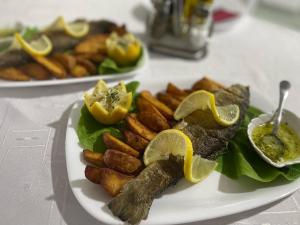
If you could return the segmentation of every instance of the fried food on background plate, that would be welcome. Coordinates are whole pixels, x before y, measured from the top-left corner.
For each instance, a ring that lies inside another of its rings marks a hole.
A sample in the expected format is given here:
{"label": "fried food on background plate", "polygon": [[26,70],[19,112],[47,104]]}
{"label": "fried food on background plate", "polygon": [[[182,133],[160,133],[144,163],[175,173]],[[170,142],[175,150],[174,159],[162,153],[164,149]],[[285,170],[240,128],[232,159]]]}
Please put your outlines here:
{"label": "fried food on background plate", "polygon": [[52,59],[47,58],[43,56],[32,56],[35,60],[37,62],[42,65],[50,71],[51,75],[55,76],[56,78],[63,79],[67,77],[66,72],[62,65]]}
{"label": "fried food on background plate", "polygon": [[78,44],[75,48],[75,52],[78,53],[82,54],[83,53],[106,53],[106,43],[105,43],[108,36],[104,34],[97,34],[99,35],[95,35],[89,36],[84,40]]}
{"label": "fried food on background plate", "polygon": [[14,81],[29,81],[31,78],[24,73],[23,71],[12,67],[10,67],[6,68],[0,69],[0,78],[2,79]]}
{"label": "fried food on background plate", "polygon": [[32,78],[38,80],[46,80],[50,78],[50,73],[46,68],[41,65],[37,63],[30,63],[22,66],[20,68],[23,72]]}
{"label": "fried food on background plate", "polygon": [[153,106],[150,102],[143,98],[138,98],[137,102],[137,106],[139,111],[138,114],[138,118],[141,122],[152,130],[158,132],[163,131],[161,130],[169,129],[170,127],[166,118]]}
{"label": "fried food on background plate", "polygon": [[106,55],[105,54],[97,53],[85,53],[81,54],[76,54],[76,58],[79,59],[77,58],[87,59],[93,62],[94,63],[98,64],[102,62],[106,57]]}
{"label": "fried food on background plate", "polygon": [[71,72],[74,67],[75,67],[76,63],[76,58],[73,56],[69,54],[61,53],[57,53],[55,54],[54,54],[53,58],[59,62],[68,72]]}
{"label": "fried food on background plate", "polygon": [[89,75],[89,73],[86,68],[78,64],[76,64],[72,69],[70,72],[70,74],[74,77],[84,77]]}
{"label": "fried food on background plate", "polygon": [[140,156],[139,155],[139,152],[134,149],[120,140],[115,137],[109,133],[108,132],[103,134],[103,140],[105,144],[108,149],[112,149],[120,151],[133,156],[136,157]]}
{"label": "fried food on background plate", "polygon": [[76,57],[77,64],[81,65],[82,66],[87,70],[89,74],[93,75],[97,74],[97,68],[90,60],[78,57]]}

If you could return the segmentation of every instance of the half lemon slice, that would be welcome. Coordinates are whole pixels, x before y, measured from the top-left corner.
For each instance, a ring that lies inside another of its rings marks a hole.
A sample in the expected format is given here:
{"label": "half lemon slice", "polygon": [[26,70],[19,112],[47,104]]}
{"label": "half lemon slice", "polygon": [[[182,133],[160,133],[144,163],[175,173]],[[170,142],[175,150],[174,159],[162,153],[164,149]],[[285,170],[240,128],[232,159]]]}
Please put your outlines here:
{"label": "half lemon slice", "polygon": [[171,154],[175,156],[182,156],[184,159],[184,175],[187,180],[191,182],[196,183],[201,181],[207,177],[215,168],[217,164],[216,162],[201,158],[200,156],[196,155],[193,156],[193,147],[190,138],[181,131],[176,129],[170,129],[161,132],[150,142],[145,151],[144,156],[144,163],[146,166],[156,161],[161,160],[167,160]]}
{"label": "half lemon slice", "polygon": [[239,106],[234,104],[223,106],[216,106],[216,102],[215,97],[212,93],[202,90],[194,92],[186,97],[177,108],[174,114],[174,118],[177,120],[183,119],[185,117],[197,110],[210,110],[212,113],[214,118],[217,123],[223,126],[229,126],[234,124],[239,118],[240,111]]}
{"label": "half lemon slice", "polygon": [[[51,52],[53,47],[51,42],[49,38],[47,36],[43,35],[39,38],[31,41],[26,41],[20,33],[16,33],[15,35],[15,39],[16,39],[18,44],[22,47],[21,48],[29,54],[32,55],[36,55],[43,56],[47,55]],[[16,42],[14,42],[14,46],[15,44]]]}
{"label": "half lemon slice", "polygon": [[106,83],[102,80],[100,80],[95,87],[92,93],[84,93],[84,100],[85,104],[89,111],[96,120],[101,123],[106,124],[114,124],[118,122],[124,118],[127,114],[132,102],[132,92],[127,92],[125,84],[122,81],[117,85],[113,87],[107,87]]}
{"label": "half lemon slice", "polygon": [[69,23],[66,22],[64,18],[65,17],[59,16],[47,29],[46,27],[45,31],[56,30],[63,30],[69,35],[76,38],[80,38],[86,35],[89,31],[89,23],[85,21],[77,21]]}

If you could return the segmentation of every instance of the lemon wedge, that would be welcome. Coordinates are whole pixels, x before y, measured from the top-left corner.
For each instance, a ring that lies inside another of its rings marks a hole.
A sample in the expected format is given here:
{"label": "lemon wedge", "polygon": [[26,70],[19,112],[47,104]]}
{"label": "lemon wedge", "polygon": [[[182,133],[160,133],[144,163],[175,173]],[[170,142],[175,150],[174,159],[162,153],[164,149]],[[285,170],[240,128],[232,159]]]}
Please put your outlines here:
{"label": "lemon wedge", "polygon": [[69,23],[66,22],[64,18],[65,17],[59,16],[47,29],[46,27],[45,31],[56,30],[63,30],[69,35],[76,38],[80,38],[86,35],[89,31],[89,23],[85,21],[77,21]]}
{"label": "lemon wedge", "polygon": [[171,155],[184,157],[184,175],[187,180],[191,182],[196,183],[201,181],[207,177],[215,168],[217,164],[215,161],[204,159],[197,155],[193,155],[193,147],[190,138],[181,131],[176,129],[169,129],[161,132],[150,142],[145,151],[143,160],[146,166],[156,161],[161,160],[167,160],[169,157]]}
{"label": "lemon wedge", "polygon": [[217,123],[223,126],[230,126],[234,124],[239,118],[240,111],[239,106],[234,104],[223,106],[216,106],[216,102],[215,97],[212,93],[202,90],[191,93],[180,104],[177,108],[174,114],[174,118],[177,120],[181,119],[187,116],[197,110],[211,110],[214,118]]}
{"label": "lemon wedge", "polygon": [[84,100],[85,104],[89,111],[96,120],[101,123],[106,124],[114,124],[118,122],[124,118],[127,114],[132,102],[132,92],[127,92],[125,84],[122,81],[117,85],[113,87],[109,88],[103,80],[100,80],[95,87],[92,93],[84,93]]}
{"label": "lemon wedge", "polygon": [[[44,56],[50,53],[51,52],[53,47],[51,42],[49,38],[47,36],[43,35],[39,38],[31,41],[26,41],[19,32],[15,34],[15,39],[17,42],[13,42],[15,46],[16,44],[17,43],[18,43],[24,51],[31,55],[35,55]],[[15,48],[17,48],[16,45]]]}

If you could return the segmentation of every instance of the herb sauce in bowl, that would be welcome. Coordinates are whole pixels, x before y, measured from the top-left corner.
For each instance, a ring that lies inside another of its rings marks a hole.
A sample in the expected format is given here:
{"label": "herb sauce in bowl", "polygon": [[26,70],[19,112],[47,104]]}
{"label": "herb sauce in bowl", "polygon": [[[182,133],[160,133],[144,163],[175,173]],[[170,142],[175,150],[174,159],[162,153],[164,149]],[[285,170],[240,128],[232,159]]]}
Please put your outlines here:
{"label": "herb sauce in bowl", "polygon": [[279,128],[278,133],[278,137],[281,141],[283,143],[283,147],[279,145],[270,138],[270,139],[265,138],[266,135],[270,135],[272,133],[273,125],[269,123],[265,123],[254,128],[252,134],[252,139],[257,147],[269,158],[274,162],[283,162],[288,160],[292,160],[296,158],[300,155],[300,139],[296,132],[290,127],[286,123],[282,123]]}

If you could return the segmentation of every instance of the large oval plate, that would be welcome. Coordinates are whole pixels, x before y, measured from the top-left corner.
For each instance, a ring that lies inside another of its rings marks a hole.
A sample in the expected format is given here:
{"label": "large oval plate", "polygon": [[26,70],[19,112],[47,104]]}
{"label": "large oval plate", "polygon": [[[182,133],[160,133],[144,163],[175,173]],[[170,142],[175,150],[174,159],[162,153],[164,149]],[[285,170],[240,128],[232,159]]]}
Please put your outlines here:
{"label": "large oval plate", "polygon": [[[285,197],[296,191],[300,186],[300,179],[293,182],[289,182],[279,179],[274,182],[266,184],[261,183],[245,178],[237,180],[232,180],[215,171],[205,180],[199,184],[191,185],[183,179],[176,185],[170,188],[162,194],[162,196],[154,200],[148,218],[141,223],[154,225],[163,224],[177,224],[210,219],[232,214],[252,209],[269,203]],[[81,157],[82,148],[78,145],[78,138],[76,134],[76,128],[80,115],[80,111],[82,104],[82,100],[78,100],[74,105],[70,114],[66,134],[66,160],[69,180],[72,191],[83,208],[93,216],[100,221],[109,224],[123,224],[120,220],[112,215],[106,205],[110,198],[101,187],[90,182],[85,178],[84,174],[85,164]],[[160,79],[153,79],[141,80],[141,86],[139,90],[146,89],[151,90],[152,93],[156,93],[161,90],[165,89],[168,80],[162,78]],[[272,104],[260,94],[251,91],[251,104],[267,112],[272,111]],[[183,79],[171,79],[174,83],[181,87],[190,87],[195,80],[195,78],[190,79],[186,77]]]}

